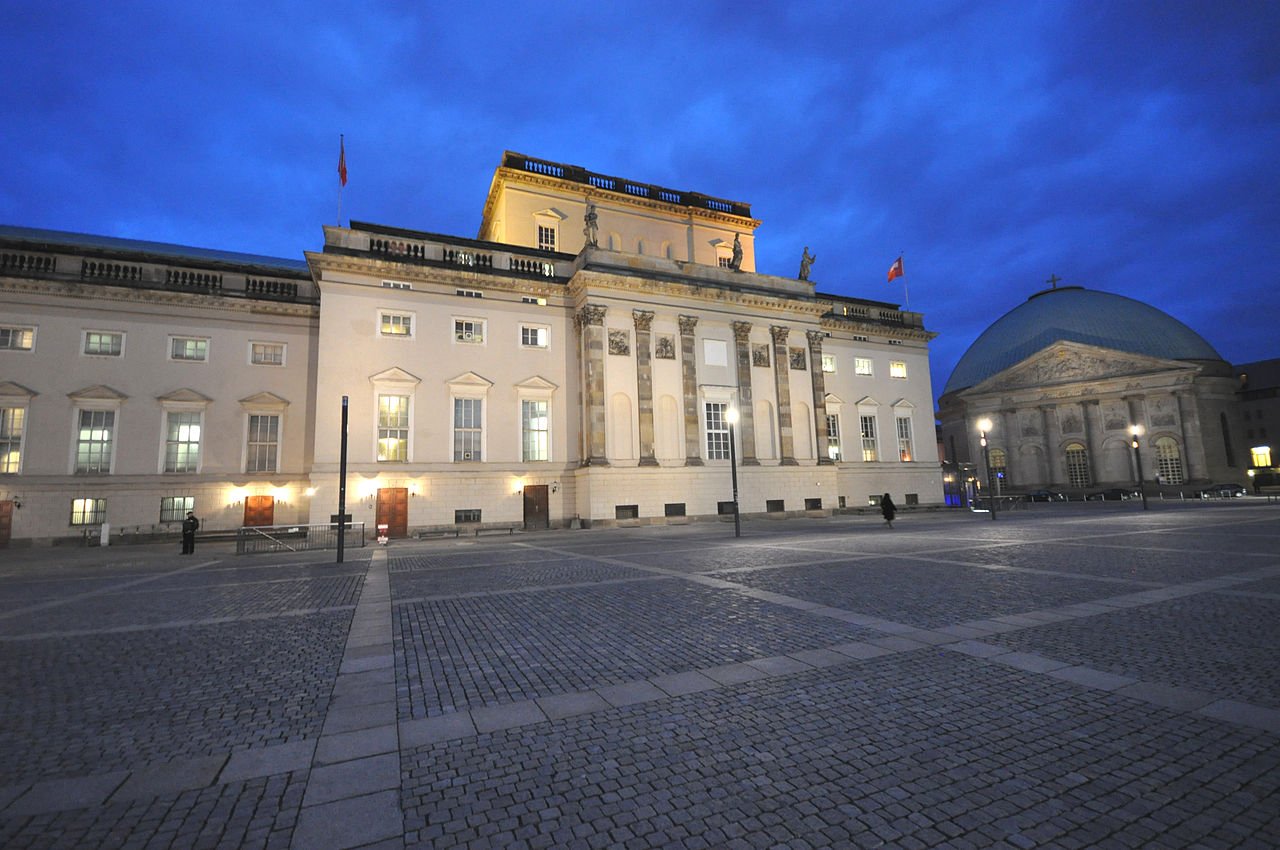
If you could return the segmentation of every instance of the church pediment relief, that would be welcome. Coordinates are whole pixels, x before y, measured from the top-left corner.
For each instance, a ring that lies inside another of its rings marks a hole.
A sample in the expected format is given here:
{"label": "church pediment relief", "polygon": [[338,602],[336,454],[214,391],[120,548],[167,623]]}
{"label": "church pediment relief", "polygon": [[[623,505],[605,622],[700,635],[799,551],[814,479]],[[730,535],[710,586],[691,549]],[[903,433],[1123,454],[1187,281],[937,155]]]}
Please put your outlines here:
{"label": "church pediment relief", "polygon": [[0,398],[29,400],[39,394],[26,387],[15,382],[8,381],[0,382]]}
{"label": "church pediment relief", "polygon": [[1183,362],[1152,357],[1077,343],[1064,341],[1053,344],[965,391],[965,396],[1026,389],[1035,389],[1082,382],[1194,369]]}
{"label": "church pediment relief", "polygon": [[106,385],[94,385],[67,394],[69,398],[77,402],[88,401],[122,401],[128,399],[126,395]]}

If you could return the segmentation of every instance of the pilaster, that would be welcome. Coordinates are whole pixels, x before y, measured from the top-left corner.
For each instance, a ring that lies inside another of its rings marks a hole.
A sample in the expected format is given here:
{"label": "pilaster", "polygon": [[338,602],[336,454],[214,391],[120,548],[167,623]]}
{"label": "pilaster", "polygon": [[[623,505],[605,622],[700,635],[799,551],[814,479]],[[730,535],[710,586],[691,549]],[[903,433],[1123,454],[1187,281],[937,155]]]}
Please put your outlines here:
{"label": "pilaster", "polygon": [[773,340],[774,356],[774,370],[780,445],[780,465],[798,465],[794,455],[794,443],[793,424],[790,403],[789,377],[790,361],[787,343],[789,328],[782,326],[770,326],[770,332]]}
{"label": "pilaster", "polygon": [[833,465],[834,461],[830,458],[828,450],[828,429],[825,402],[825,375],[822,369],[822,343],[825,333],[810,329],[806,334],[809,347],[809,363],[812,386],[815,427],[817,464],[822,465]]}
{"label": "pilaster", "polygon": [[586,451],[582,464],[586,466],[607,466],[605,397],[604,382],[604,362],[605,340],[604,319],[607,309],[604,305],[587,304],[579,310],[576,319],[581,330],[583,350],[581,360],[584,371],[584,407],[586,411]]}
{"label": "pilaster", "polygon": [[639,441],[639,466],[658,466],[654,449],[654,418],[653,395],[651,329],[654,312],[637,309],[632,311],[636,334],[636,357]]}
{"label": "pilaster", "polygon": [[743,321],[736,321],[732,323],[735,342],[735,359],[737,370],[739,425],[738,432],[742,447],[742,457],[740,462],[744,466],[759,466],[755,442],[754,409],[752,386],[752,366],[750,346],[750,336],[751,324]]}
{"label": "pilaster", "polygon": [[683,387],[684,418],[685,422],[686,466],[704,466],[700,450],[700,435],[698,401],[696,346],[696,326],[699,318],[681,314],[678,318],[680,333],[680,341]]}

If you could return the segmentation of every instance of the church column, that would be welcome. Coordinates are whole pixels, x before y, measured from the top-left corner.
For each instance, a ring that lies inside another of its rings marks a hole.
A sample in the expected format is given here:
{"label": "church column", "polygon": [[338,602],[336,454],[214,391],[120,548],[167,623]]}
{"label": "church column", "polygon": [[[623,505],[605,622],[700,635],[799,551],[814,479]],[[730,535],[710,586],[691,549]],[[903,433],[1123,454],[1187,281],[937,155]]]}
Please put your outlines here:
{"label": "church column", "polygon": [[[1046,487],[1054,487],[1067,479],[1059,473],[1059,462],[1057,444],[1061,441],[1053,439],[1050,427],[1050,416],[1051,406],[1039,405],[1038,410],[1041,422],[1042,445],[1046,463]],[[1052,418],[1056,422],[1056,415]]]}
{"label": "church column", "polygon": [[685,465],[690,466],[703,466],[700,449],[700,435],[695,336],[695,331],[698,320],[695,316],[679,315],[680,341],[683,387],[686,455]]}
{"label": "church column", "polygon": [[794,455],[794,446],[793,427],[790,404],[789,379],[789,355],[787,344],[789,328],[782,326],[770,326],[770,332],[773,340],[774,356],[774,370],[780,443],[780,465],[798,465]]}
{"label": "church column", "polygon": [[[1185,480],[1189,481],[1203,478],[1208,479],[1207,461],[1204,451],[1204,445],[1205,437],[1202,423],[1196,422],[1196,430],[1200,435],[1200,439],[1195,442],[1195,452],[1187,437],[1187,418],[1184,407],[1185,393],[1174,391],[1173,396],[1178,423],[1178,431],[1184,462],[1186,467]],[[1194,417],[1194,404],[1192,414]]]}
{"label": "church column", "polygon": [[1016,409],[1004,409],[999,411],[1001,439],[1006,461],[1006,478],[1001,487],[1002,494],[1009,486],[1025,486],[1026,480],[1022,475],[1014,442],[1018,421]]}
{"label": "church column", "polygon": [[639,466],[657,466],[654,448],[654,422],[651,335],[651,325],[654,315],[652,311],[635,309],[633,313],[636,335],[636,353],[639,438]]}
{"label": "church column", "polygon": [[739,424],[738,433],[742,448],[741,465],[746,466],[759,466],[755,442],[754,413],[752,386],[752,366],[750,344],[750,322],[736,321],[732,323],[735,342],[735,358],[737,370]]}
{"label": "church column", "polygon": [[604,358],[605,342],[604,319],[607,308],[602,305],[586,304],[578,313],[576,318],[582,330],[582,361],[584,373],[584,406],[586,413],[586,455],[581,463],[585,466],[607,466],[604,373]]}
{"label": "church column", "polygon": [[1090,479],[1094,485],[1099,483],[1098,473],[1103,469],[1102,456],[1097,450],[1093,436],[1095,429],[1091,421],[1090,411],[1099,409],[1098,401],[1084,401],[1080,403],[1083,434],[1083,439],[1089,463]]}
{"label": "church column", "polygon": [[[1142,433],[1139,437],[1140,449],[1147,447],[1150,443],[1149,430],[1141,407],[1142,397],[1125,396],[1124,400],[1128,414],[1130,427],[1136,424],[1142,426]],[[1147,475],[1145,471],[1140,471],[1142,476],[1149,479],[1155,479],[1156,475]],[[1151,452],[1145,452],[1149,459],[1147,465],[1151,467]],[[1136,458],[1132,463],[1137,463]],[[1136,474],[1140,470],[1135,470]]]}
{"label": "church column", "polygon": [[[825,401],[825,375],[822,369],[822,341],[825,335],[822,331],[809,330],[806,334],[809,345],[810,370],[812,385],[817,464],[822,465],[831,465],[835,462],[830,458],[828,450],[828,431]],[[896,446],[896,420],[894,437]]]}

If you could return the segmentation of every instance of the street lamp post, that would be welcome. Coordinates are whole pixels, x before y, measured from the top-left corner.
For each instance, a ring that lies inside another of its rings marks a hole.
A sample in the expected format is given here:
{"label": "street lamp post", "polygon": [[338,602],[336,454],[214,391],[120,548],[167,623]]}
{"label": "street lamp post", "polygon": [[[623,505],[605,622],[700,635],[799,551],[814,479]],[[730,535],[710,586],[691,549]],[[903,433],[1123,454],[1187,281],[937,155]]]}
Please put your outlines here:
{"label": "street lamp post", "polygon": [[1142,432],[1142,425],[1135,424],[1130,427],[1130,431],[1132,436],[1131,445],[1133,449],[1139,489],[1144,511],[1148,509],[1147,497],[1145,491],[1145,484],[1140,453],[1140,436]]}
{"label": "street lamp post", "polygon": [[738,412],[735,407],[731,407],[724,413],[729,429],[729,449],[731,469],[732,495],[735,537],[741,537],[738,486],[736,467],[736,442],[735,425],[738,420]]}
{"label": "street lamp post", "polygon": [[988,498],[990,502],[990,516],[994,522],[997,518],[997,505],[995,497],[995,490],[991,475],[990,455],[987,434],[992,428],[992,421],[985,417],[976,423],[980,433],[980,442],[982,449],[986,482],[988,489]]}

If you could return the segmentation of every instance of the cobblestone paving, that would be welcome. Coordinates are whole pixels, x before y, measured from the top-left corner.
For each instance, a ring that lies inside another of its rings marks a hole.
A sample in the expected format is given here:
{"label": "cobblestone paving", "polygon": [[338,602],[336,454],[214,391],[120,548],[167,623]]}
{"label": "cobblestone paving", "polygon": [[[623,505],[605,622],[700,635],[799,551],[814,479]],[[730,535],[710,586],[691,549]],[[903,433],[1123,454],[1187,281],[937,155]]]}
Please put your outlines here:
{"label": "cobblestone paving", "polygon": [[891,531],[875,515],[745,523],[740,540],[722,523],[412,541],[348,552],[348,564],[325,563],[333,553],[233,557],[227,545],[201,545],[195,560],[155,546],[0,552],[0,848],[209,848],[448,847],[651,848],[852,847],[1273,848],[1280,845],[1280,511],[1248,499],[1227,503],[1037,505],[990,520],[961,513],[904,511]]}

